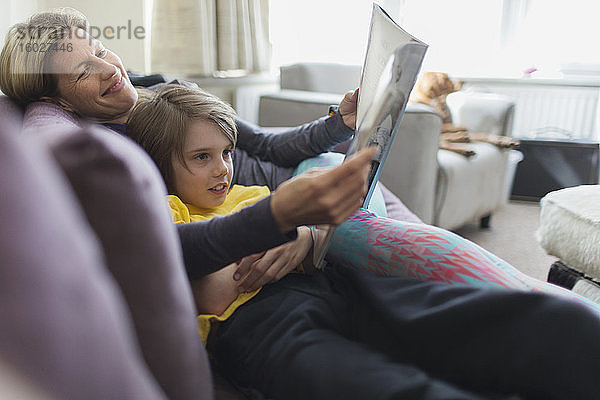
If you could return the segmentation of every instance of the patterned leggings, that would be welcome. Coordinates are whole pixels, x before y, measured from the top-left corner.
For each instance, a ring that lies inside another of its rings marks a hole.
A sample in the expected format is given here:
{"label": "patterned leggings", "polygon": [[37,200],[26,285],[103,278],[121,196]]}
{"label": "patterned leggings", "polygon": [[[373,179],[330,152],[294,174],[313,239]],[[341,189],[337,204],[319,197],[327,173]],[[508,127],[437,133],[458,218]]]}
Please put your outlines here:
{"label": "patterned leggings", "polygon": [[[465,284],[482,287],[501,287],[520,290],[544,292],[575,300],[600,315],[600,305],[570,291],[524,274],[508,263],[474,243],[454,233],[431,225],[406,222],[381,217],[366,209],[360,209],[344,223],[337,227],[327,257],[328,262],[339,263],[351,268],[365,270],[379,275],[412,277],[421,280],[445,282],[451,284]],[[324,155],[303,162],[297,169],[298,174],[316,166],[337,165],[340,160],[339,156]]]}

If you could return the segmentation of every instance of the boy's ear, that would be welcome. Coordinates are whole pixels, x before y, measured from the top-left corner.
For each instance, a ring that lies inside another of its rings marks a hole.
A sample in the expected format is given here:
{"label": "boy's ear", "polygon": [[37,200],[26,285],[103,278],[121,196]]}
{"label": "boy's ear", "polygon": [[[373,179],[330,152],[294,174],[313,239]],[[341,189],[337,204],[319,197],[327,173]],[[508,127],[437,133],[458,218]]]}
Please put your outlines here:
{"label": "boy's ear", "polygon": [[65,100],[61,98],[42,96],[39,101],[47,102],[58,106],[70,112],[76,113],[73,107]]}

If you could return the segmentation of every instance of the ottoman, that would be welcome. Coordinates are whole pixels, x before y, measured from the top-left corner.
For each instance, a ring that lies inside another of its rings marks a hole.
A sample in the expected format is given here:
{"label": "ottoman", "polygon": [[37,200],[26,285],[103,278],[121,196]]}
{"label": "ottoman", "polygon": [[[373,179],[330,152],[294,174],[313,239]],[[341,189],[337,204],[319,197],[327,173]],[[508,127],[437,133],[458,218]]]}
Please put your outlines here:
{"label": "ottoman", "polygon": [[548,281],[570,289],[596,302],[600,301],[600,185],[581,185],[550,192],[539,201],[541,206],[539,227],[536,233],[537,240],[547,253],[560,259],[552,265],[549,272]]}

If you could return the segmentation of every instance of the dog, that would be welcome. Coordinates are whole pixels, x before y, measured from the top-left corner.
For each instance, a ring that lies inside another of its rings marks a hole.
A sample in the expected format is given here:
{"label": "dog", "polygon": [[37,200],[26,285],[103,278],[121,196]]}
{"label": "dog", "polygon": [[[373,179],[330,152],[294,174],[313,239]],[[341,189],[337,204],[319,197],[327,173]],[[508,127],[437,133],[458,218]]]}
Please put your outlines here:
{"label": "dog", "polygon": [[413,103],[418,103],[427,105],[433,108],[442,117],[442,131],[440,137],[440,148],[458,153],[466,157],[474,156],[475,152],[465,144],[473,141],[477,141],[490,143],[504,149],[513,149],[518,147],[519,141],[511,137],[484,133],[470,133],[466,127],[454,125],[452,119],[451,112],[446,102],[447,95],[460,90],[463,85],[462,81],[453,81],[446,73],[440,72],[425,72],[418,79],[411,94],[409,101]]}

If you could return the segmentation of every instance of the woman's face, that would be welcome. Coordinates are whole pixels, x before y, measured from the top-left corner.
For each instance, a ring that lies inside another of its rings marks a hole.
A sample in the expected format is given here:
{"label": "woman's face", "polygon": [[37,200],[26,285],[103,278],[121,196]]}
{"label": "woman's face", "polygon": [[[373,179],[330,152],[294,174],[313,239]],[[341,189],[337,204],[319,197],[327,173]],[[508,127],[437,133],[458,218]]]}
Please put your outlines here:
{"label": "woman's face", "polygon": [[200,208],[214,208],[223,204],[231,184],[233,173],[233,166],[232,155],[234,146],[215,123],[203,120],[195,120],[189,126],[186,132],[186,140],[184,146],[184,159],[186,163],[185,167],[176,156],[172,157],[174,188],[176,194],[185,202]]}
{"label": "woman's face", "polygon": [[104,48],[102,43],[91,37],[83,30],[77,28],[72,31],[70,36],[62,41],[55,50],[50,61],[50,71],[57,74],[59,97],[55,99],[62,107],[75,112],[84,117],[101,122],[126,122],[129,113],[137,100],[137,93],[130,81],[119,57],[114,53]]}

